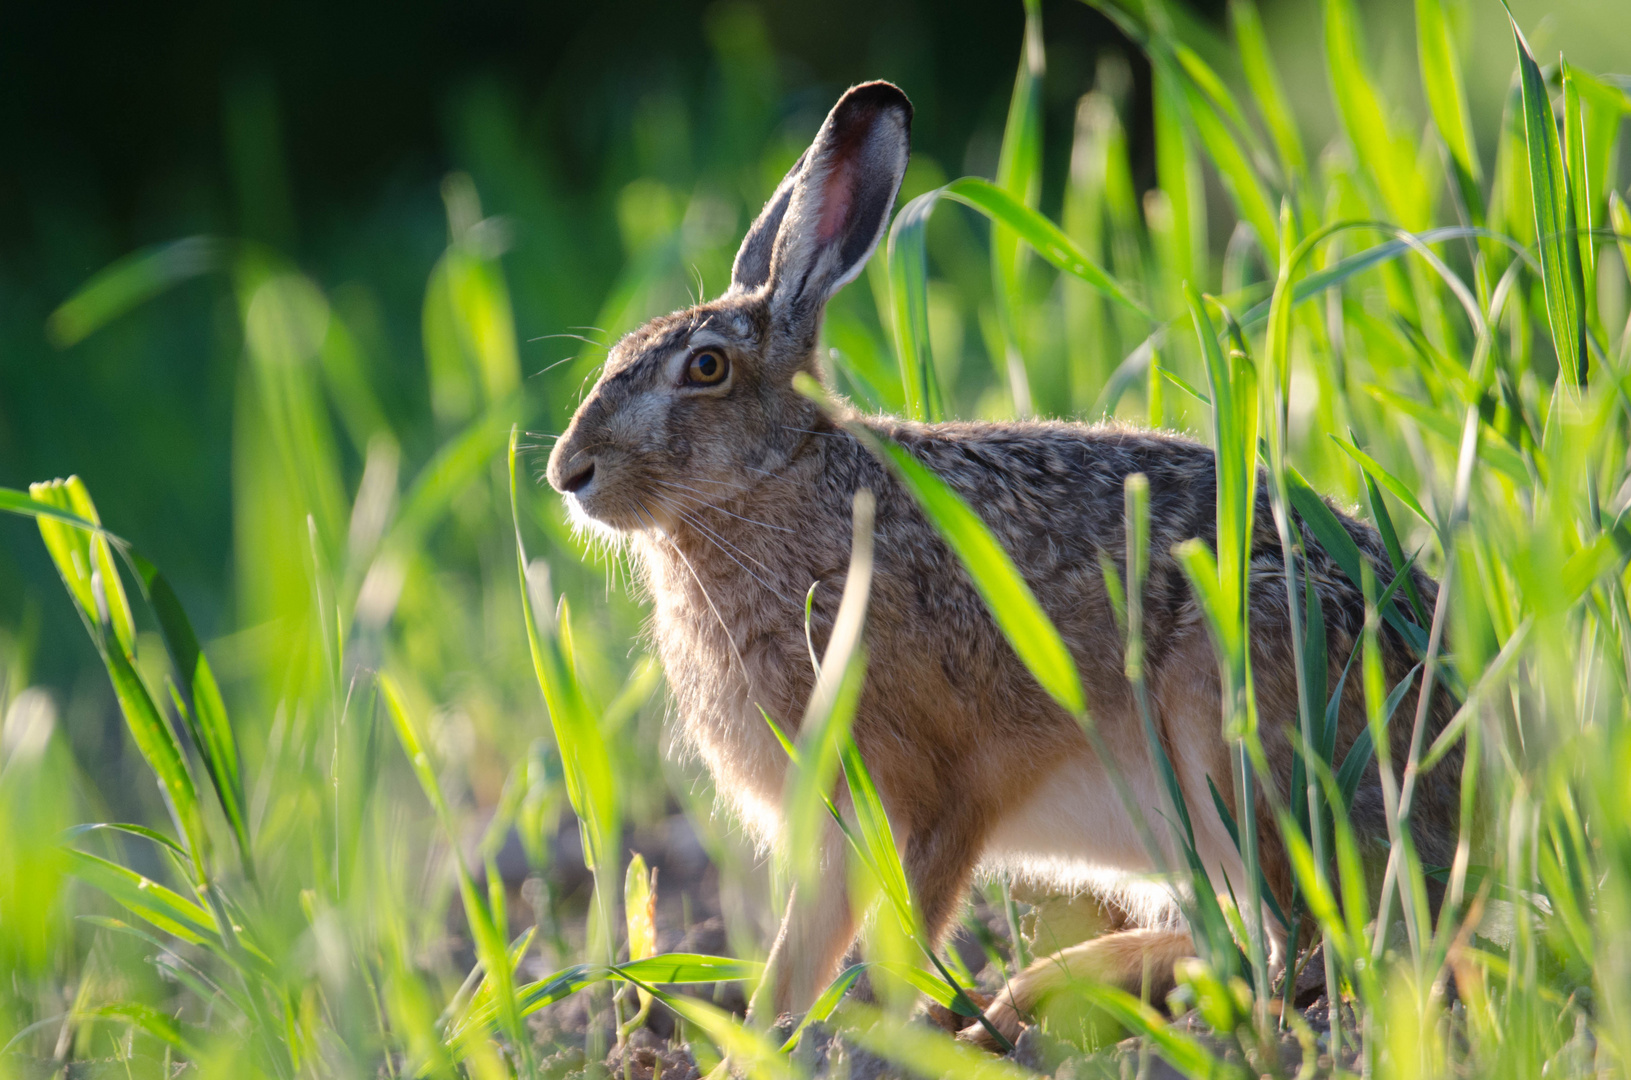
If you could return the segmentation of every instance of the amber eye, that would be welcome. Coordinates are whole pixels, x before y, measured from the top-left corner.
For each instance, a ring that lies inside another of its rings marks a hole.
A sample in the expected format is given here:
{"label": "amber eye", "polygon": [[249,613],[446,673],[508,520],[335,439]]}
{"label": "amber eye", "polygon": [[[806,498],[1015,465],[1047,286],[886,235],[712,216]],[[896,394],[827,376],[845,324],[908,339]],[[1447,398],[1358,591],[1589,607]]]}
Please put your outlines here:
{"label": "amber eye", "polygon": [[687,367],[686,376],[687,382],[692,384],[709,385],[717,384],[725,378],[729,370],[728,362],[723,354],[709,350],[701,350],[692,356]]}

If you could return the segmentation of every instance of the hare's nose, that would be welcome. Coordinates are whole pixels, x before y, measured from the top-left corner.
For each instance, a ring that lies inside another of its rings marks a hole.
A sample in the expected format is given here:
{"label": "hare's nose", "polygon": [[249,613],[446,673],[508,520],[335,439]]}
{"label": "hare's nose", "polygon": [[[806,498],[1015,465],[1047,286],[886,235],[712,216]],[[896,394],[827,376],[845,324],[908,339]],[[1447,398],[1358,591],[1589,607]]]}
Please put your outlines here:
{"label": "hare's nose", "polygon": [[595,463],[591,460],[571,476],[564,478],[559,487],[565,493],[575,494],[584,488],[592,481],[595,471]]}

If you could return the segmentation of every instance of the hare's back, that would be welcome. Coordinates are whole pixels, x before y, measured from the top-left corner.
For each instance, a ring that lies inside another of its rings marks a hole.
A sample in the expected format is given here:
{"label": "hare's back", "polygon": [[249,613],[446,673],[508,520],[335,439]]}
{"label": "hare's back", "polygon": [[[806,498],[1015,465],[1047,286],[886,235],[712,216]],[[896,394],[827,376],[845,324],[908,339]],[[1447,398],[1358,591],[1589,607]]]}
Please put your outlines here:
{"label": "hare's back", "polygon": [[932,425],[900,424],[881,429],[942,478],[980,514],[1029,579],[1045,585],[1051,570],[1067,571],[1085,563],[1097,570],[1101,553],[1120,562],[1125,543],[1124,483],[1135,472],[1148,478],[1150,494],[1151,552],[1159,559],[1177,543],[1194,536],[1212,544],[1215,539],[1215,479],[1213,454],[1208,447],[1181,435],[1119,425],[1036,421],[1003,423],[958,422]]}

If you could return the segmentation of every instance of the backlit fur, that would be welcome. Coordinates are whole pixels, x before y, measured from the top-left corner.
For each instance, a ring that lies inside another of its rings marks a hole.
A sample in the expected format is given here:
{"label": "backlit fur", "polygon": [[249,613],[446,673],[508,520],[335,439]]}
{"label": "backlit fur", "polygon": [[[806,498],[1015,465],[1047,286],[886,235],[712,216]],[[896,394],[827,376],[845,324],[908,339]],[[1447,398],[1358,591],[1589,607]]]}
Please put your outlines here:
{"label": "backlit fur", "polygon": [[[1103,955],[1137,954],[1151,940],[1166,971],[1185,940],[1126,811],[1076,721],[1051,700],[1010,648],[957,559],[908,493],[857,440],[791,387],[798,371],[821,377],[816,348],[821,310],[833,287],[859,268],[845,259],[846,235],[832,236],[829,176],[842,173],[875,189],[845,193],[855,206],[899,185],[867,162],[893,167],[887,125],[898,127],[903,170],[906,111],[874,83],[847,95],[745,243],[736,285],[720,299],[655,320],[622,339],[550,459],[549,481],[563,489],[592,461],[593,479],[566,499],[578,516],[627,537],[653,602],[655,641],[677,704],[680,739],[707,763],[719,794],[764,843],[777,839],[787,758],[759,711],[795,731],[813,686],[802,604],[813,583],[813,638],[819,651],[832,629],[850,560],[852,499],[864,487],[876,495],[876,565],[867,624],[868,675],[853,734],[882,791],[927,928],[942,938],[978,866],[1015,872],[1062,890],[1094,889],[1125,908],[1133,924],[1165,934],[1106,943],[1080,969],[1103,975]],[[1122,645],[1099,561],[1124,569],[1123,482],[1137,472],[1150,482],[1151,556],[1145,596],[1148,679],[1157,728],[1177,772],[1214,886],[1242,891],[1243,869],[1208,793],[1208,777],[1233,801],[1216,663],[1204,622],[1171,550],[1191,537],[1215,544],[1215,470],[1211,449],[1182,435],[1121,425],[1034,421],[924,424],[849,414],[932,469],[975,509],[1009,553],[1071,649],[1097,729],[1160,836],[1162,791],[1123,669]],[[1297,703],[1281,552],[1265,493],[1258,496],[1251,576],[1252,659],[1263,744],[1283,799],[1287,794]],[[855,930],[839,874],[826,894],[793,902],[755,1011],[802,1011],[831,977]],[[1303,564],[1323,603],[1333,688],[1364,624],[1362,593],[1315,543]],[[1447,865],[1454,847],[1459,760],[1454,753],[1419,785],[1412,826],[1422,861]],[[1289,898],[1290,872],[1265,800],[1257,808],[1264,873],[1283,903]],[[700,346],[727,355],[732,369],[724,391],[683,385],[683,364]],[[1354,827],[1370,841],[1386,835],[1374,763],[1354,800]],[[1338,761],[1365,725],[1359,678],[1350,676],[1339,718]],[[1339,520],[1384,582],[1392,575],[1376,532],[1339,512]],[[1381,636],[1389,682],[1401,680],[1414,662],[1404,642],[1385,626]],[[1395,761],[1406,758],[1416,691],[1410,692],[1389,732]],[[842,131],[846,101],[866,91],[874,112]],[[774,210],[776,239],[767,279],[740,270],[764,265],[765,223]],[[1431,710],[1429,740],[1449,717],[1444,695]],[[1414,584],[1430,606],[1436,585],[1418,572]],[[1027,1000],[1004,999],[1004,1027]]]}

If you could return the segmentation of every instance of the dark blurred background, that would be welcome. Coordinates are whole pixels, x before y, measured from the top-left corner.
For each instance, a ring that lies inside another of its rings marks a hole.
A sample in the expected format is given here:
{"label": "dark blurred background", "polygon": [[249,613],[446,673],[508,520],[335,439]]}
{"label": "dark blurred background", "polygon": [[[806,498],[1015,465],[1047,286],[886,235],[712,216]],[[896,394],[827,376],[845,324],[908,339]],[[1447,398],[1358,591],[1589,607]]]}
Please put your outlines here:
{"label": "dark blurred background", "polygon": [[[918,166],[943,175],[993,172],[1025,20],[1019,0],[878,0],[568,4],[484,0],[472,3],[74,3],[10,5],[0,19],[0,68],[13,92],[0,96],[0,481],[8,487],[75,472],[85,477],[109,523],[167,569],[206,636],[232,630],[233,436],[242,334],[229,282],[200,276],[65,348],[48,334],[49,314],[102,267],[145,246],[199,234],[256,239],[283,253],[325,290],[371,357],[373,382],[409,459],[423,460],[435,445],[421,335],[425,280],[448,238],[440,184],[454,170],[470,174],[486,211],[509,221],[512,247],[505,259],[526,376],[568,353],[552,335],[591,325],[626,263],[642,200],[629,183],[651,177],[675,191],[717,190],[739,218],[719,231],[738,230],[846,84],[880,76],[900,83],[917,104],[914,145]],[[1147,69],[1105,19],[1075,0],[1045,4],[1047,175],[1056,189],[1064,173],[1075,107],[1106,55],[1118,56],[1135,176],[1149,173]],[[72,618],[31,525],[12,519],[0,531],[0,624],[36,682],[104,696],[89,644]]]}

